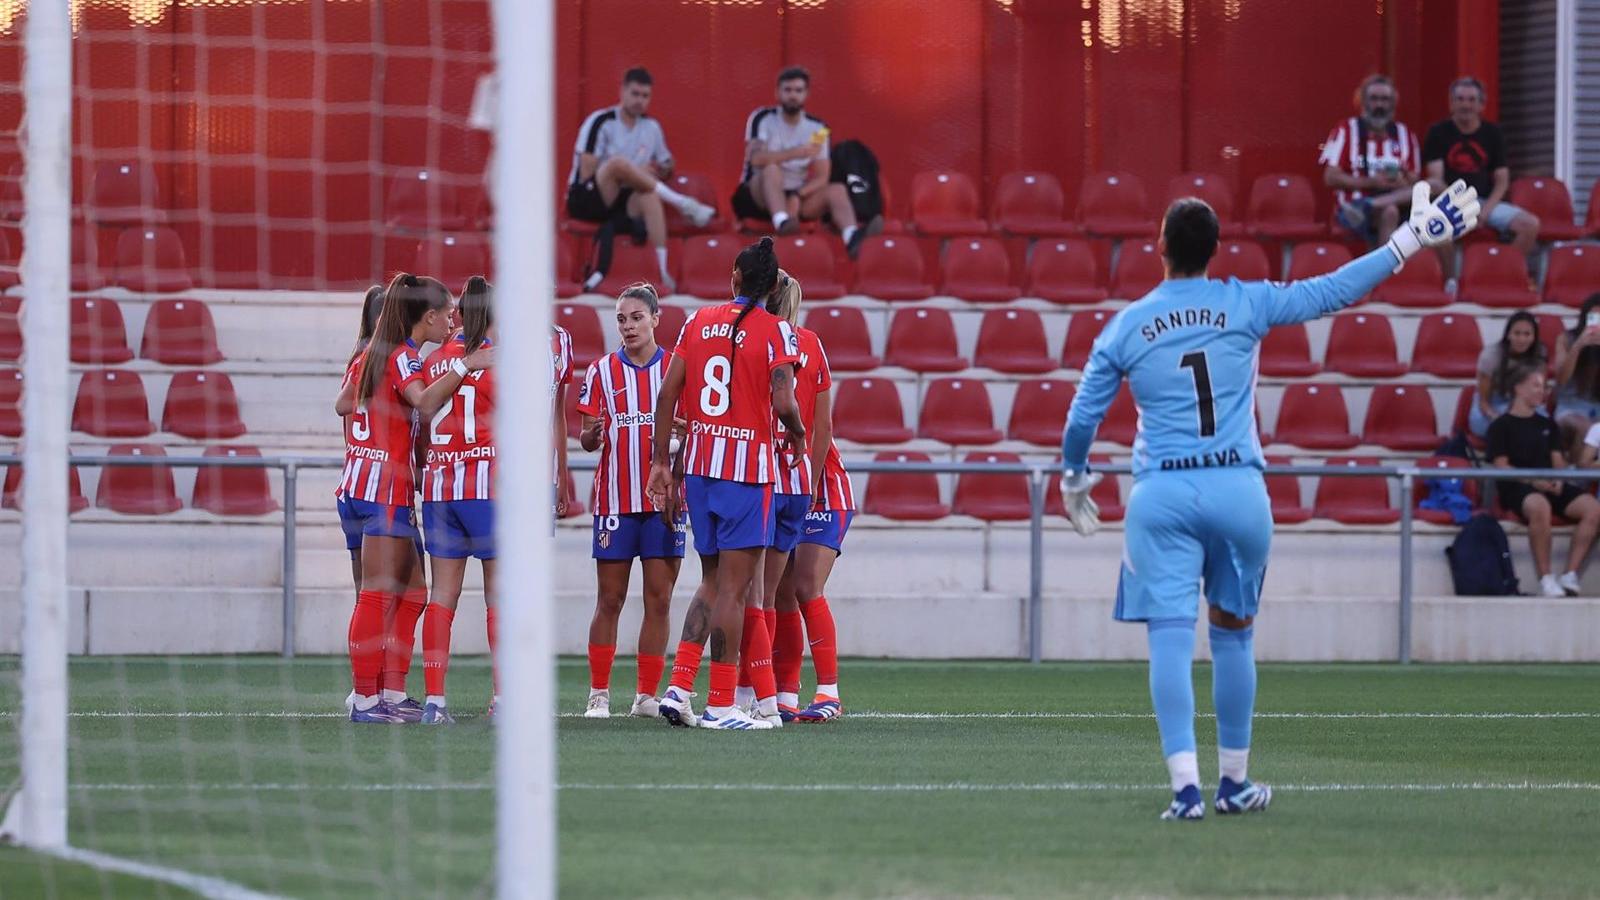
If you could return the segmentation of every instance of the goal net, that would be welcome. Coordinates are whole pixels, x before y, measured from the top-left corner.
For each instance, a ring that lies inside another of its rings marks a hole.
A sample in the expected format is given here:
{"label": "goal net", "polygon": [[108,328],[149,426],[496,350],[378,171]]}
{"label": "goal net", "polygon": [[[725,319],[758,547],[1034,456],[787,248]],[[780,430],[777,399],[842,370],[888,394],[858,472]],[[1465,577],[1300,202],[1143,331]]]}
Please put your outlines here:
{"label": "goal net", "polygon": [[[519,548],[499,560],[498,668],[489,662],[490,624],[479,563],[469,561],[456,616],[444,634],[448,668],[424,656],[424,610],[406,557],[360,548],[362,523],[336,510],[335,490],[356,483],[345,468],[346,422],[334,408],[356,352],[366,290],[403,272],[435,278],[458,298],[470,276],[488,277],[495,301],[496,379],[506,397],[549,397],[550,304],[525,302],[552,293],[552,201],[551,0],[0,0],[0,459],[6,476],[0,542],[0,838],[24,849],[0,848],[0,896],[119,896],[150,880],[210,896],[547,895],[553,891],[553,703],[549,609],[550,417],[535,400],[495,419],[496,441],[522,450],[495,478],[500,545]],[[352,723],[352,641],[376,659],[386,709],[435,693],[431,669],[440,669],[455,728]],[[359,593],[386,579],[375,645],[352,625]],[[439,345],[423,339],[413,354],[425,360]]]}

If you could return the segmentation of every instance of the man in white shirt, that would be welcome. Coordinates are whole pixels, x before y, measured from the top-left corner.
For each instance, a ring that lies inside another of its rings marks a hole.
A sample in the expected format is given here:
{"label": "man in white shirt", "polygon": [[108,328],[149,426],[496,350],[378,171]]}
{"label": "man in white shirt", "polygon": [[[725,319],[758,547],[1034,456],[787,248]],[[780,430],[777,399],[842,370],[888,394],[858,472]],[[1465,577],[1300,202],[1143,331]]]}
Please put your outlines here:
{"label": "man in white shirt", "polygon": [[732,201],[734,213],[741,218],[769,218],[779,235],[797,232],[800,219],[815,220],[827,214],[841,233],[851,257],[855,257],[864,238],[881,230],[881,216],[863,227],[857,222],[846,185],[829,181],[831,173],[829,130],[824,122],[804,111],[809,91],[809,72],[799,66],[784,69],[777,78],[777,105],[758,108],[748,118],[745,133],[746,147],[744,171]]}

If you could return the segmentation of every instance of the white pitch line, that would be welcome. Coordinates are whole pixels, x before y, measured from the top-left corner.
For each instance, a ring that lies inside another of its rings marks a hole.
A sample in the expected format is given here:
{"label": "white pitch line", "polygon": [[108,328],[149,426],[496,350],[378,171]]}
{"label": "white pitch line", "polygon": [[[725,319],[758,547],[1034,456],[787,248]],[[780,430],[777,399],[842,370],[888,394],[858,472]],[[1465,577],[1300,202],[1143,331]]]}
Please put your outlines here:
{"label": "white pitch line", "polygon": [[[1001,783],[949,782],[869,784],[776,784],[715,782],[711,783],[564,783],[558,789],[569,791],[624,792],[684,791],[803,793],[938,793],[942,792],[1003,793],[1138,792],[1167,790],[1167,784],[1080,782]],[[487,792],[495,789],[490,782],[379,784],[309,784],[267,783],[136,784],[126,783],[95,783],[72,785],[71,790],[83,792],[143,792],[166,791],[205,792],[339,792],[374,793],[409,792]],[[1521,782],[1381,783],[1272,783],[1274,791],[1321,793],[1393,791],[1429,793],[1472,791],[1600,792],[1600,783],[1590,782]]]}
{"label": "white pitch line", "polygon": [[[1256,712],[1255,719],[1356,720],[1414,719],[1505,720],[1600,719],[1600,712],[1402,712]],[[852,711],[846,715],[849,719],[927,721],[962,720],[1097,720],[1152,719],[1150,712],[1030,712],[1022,711],[949,713],[935,712]],[[71,718],[104,719],[344,719],[347,714],[338,712],[284,711],[183,711],[104,710],[70,712]],[[581,713],[558,713],[557,718],[583,718]],[[0,718],[12,718],[16,713],[0,711]],[[1215,718],[1211,713],[1199,713],[1198,718]]]}
{"label": "white pitch line", "polygon": [[151,864],[75,847],[66,847],[60,849],[40,851],[49,855],[104,871],[114,872],[169,884],[192,892],[209,900],[276,900],[275,895],[266,894],[223,879],[168,867]]}

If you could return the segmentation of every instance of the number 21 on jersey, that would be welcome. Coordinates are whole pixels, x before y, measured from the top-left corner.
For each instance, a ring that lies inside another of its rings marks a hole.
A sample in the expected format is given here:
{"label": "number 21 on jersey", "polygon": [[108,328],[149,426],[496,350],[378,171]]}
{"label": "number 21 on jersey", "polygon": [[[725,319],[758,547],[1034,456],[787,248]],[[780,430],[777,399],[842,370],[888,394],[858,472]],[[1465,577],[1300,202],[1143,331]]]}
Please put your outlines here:
{"label": "number 21 on jersey", "polygon": [[450,443],[454,438],[451,434],[442,431],[443,424],[460,402],[462,409],[463,434],[462,439],[464,443],[473,444],[477,442],[476,403],[476,389],[469,385],[463,385],[458,389],[451,402],[440,408],[430,423],[431,441],[433,445],[442,445]]}

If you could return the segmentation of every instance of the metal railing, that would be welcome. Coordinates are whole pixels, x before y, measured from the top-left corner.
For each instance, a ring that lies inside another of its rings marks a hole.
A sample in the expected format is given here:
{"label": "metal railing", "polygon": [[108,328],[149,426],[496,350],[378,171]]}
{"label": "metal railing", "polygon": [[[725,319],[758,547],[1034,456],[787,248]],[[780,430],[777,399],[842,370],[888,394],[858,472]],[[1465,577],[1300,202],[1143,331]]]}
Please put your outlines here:
{"label": "metal railing", "polygon": [[[1398,662],[1409,663],[1412,657],[1414,495],[1417,480],[1457,479],[1482,481],[1545,479],[1565,481],[1600,481],[1600,472],[1568,469],[1423,468],[1412,465],[1390,466],[1268,466],[1264,474],[1303,477],[1379,477],[1399,480],[1399,506]],[[69,460],[73,467],[265,468],[281,471],[283,516],[282,605],[282,657],[294,657],[295,631],[297,498],[299,472],[304,469],[342,469],[343,457],[273,456],[72,456]],[[1027,620],[1029,660],[1035,663],[1042,661],[1044,528],[1048,485],[1058,470],[1058,464],[1030,462],[944,462],[855,460],[846,463],[852,473],[901,473],[1023,475],[1029,480],[1029,590]],[[1128,475],[1132,470],[1126,463],[1094,467],[1106,475]],[[569,462],[574,471],[593,471],[598,463],[594,459],[580,458]],[[0,465],[20,465],[19,455],[0,455]]]}

